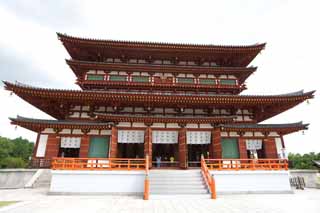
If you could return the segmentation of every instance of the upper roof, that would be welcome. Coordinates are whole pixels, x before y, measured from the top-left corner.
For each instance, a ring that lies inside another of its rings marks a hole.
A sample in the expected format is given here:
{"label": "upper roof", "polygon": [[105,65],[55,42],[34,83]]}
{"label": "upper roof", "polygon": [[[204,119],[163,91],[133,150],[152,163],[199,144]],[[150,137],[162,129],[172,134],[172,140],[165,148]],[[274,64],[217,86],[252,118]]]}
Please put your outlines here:
{"label": "upper roof", "polygon": [[302,91],[286,94],[262,96],[260,95],[232,95],[208,94],[202,95],[198,94],[158,93],[127,92],[97,91],[65,90],[57,89],[37,88],[26,85],[4,82],[6,89],[12,91],[25,100],[42,110],[56,118],[64,119],[69,109],[64,107],[78,104],[82,105],[103,106],[109,105],[120,106],[157,107],[175,107],[212,109],[213,108],[227,108],[231,109],[240,108],[247,108],[253,111],[255,121],[259,122],[276,115],[308,99],[313,97],[314,90],[306,93]]}
{"label": "upper roof", "polygon": [[194,61],[201,63],[208,61],[214,62],[219,66],[237,66],[244,67],[248,65],[265,46],[266,43],[243,46],[227,46],[219,45],[185,44],[166,43],[148,42],[123,41],[109,40],[103,40],[84,38],[75,37],[64,34],[57,33],[58,37],[62,42],[72,58],[74,59],[86,61],[104,61],[108,58],[118,58],[124,61],[131,59],[160,60]]}

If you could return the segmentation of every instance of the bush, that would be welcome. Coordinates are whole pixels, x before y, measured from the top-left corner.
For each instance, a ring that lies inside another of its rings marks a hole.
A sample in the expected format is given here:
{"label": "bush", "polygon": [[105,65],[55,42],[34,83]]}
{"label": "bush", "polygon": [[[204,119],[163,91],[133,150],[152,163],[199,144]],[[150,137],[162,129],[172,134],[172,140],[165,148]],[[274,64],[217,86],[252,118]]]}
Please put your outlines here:
{"label": "bush", "polygon": [[3,168],[24,168],[28,165],[27,164],[22,158],[18,157],[9,157],[2,159],[0,163],[0,167]]}

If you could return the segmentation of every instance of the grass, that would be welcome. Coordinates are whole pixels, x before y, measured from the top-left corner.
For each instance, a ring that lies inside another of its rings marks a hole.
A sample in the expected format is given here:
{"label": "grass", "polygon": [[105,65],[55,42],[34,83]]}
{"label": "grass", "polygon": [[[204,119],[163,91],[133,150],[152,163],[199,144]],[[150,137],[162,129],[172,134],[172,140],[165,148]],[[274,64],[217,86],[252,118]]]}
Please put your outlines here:
{"label": "grass", "polygon": [[0,201],[0,208],[5,206],[13,204],[19,202],[17,201]]}

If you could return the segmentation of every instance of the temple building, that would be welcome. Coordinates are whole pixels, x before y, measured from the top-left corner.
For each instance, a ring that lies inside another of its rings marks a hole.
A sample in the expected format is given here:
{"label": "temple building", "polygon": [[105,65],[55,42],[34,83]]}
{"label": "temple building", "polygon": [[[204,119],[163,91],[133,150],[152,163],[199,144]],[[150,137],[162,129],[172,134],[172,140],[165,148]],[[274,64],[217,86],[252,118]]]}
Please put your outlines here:
{"label": "temple building", "polygon": [[265,43],[245,46],[230,46],[162,43],[100,40],[74,37],[58,33],[58,37],[71,57],[65,61],[76,76],[76,82],[82,90],[67,90],[36,87],[19,83],[4,82],[5,88],[54,118],[49,120],[21,117],[11,118],[11,123],[33,131],[38,134],[32,159],[34,167],[48,167],[52,158],[56,157],[89,158],[144,158],[147,154],[151,160],[150,168],[161,167],[183,168],[200,167],[200,156],[210,159],[286,159],[283,136],[298,131],[307,129],[308,125],[300,122],[281,124],[259,124],[313,97],[314,91],[308,92],[301,91],[276,95],[240,95],[246,89],[245,80],[258,69],[250,64],[265,47]]}

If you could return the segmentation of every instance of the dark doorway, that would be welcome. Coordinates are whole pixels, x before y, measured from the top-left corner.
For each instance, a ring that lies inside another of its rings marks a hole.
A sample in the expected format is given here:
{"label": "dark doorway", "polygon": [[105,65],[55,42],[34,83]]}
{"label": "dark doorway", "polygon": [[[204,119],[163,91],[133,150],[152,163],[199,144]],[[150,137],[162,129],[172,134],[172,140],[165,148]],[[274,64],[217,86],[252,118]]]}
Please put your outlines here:
{"label": "dark doorway", "polygon": [[204,158],[208,158],[209,154],[209,144],[188,144],[188,167],[200,167],[201,154],[202,156],[203,154]]}
{"label": "dark doorway", "polygon": [[117,156],[120,158],[144,158],[144,144],[142,143],[118,143],[118,152]]}
{"label": "dark doorway", "polygon": [[[158,168],[177,167],[179,166],[179,149],[178,144],[152,144],[152,161],[153,167]],[[161,159],[159,164],[159,158]]]}
{"label": "dark doorway", "polygon": [[79,154],[80,148],[60,148],[59,150],[58,157],[65,157],[78,158],[79,156]]}

